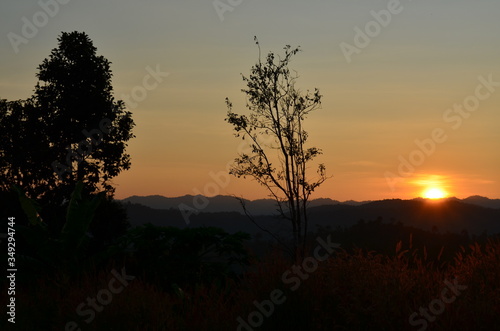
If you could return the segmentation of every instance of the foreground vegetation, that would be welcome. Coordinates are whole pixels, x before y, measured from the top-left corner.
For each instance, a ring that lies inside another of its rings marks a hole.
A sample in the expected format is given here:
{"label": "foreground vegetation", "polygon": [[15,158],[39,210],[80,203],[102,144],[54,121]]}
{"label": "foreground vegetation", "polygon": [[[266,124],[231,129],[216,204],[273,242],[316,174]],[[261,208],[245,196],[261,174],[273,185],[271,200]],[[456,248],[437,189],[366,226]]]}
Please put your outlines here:
{"label": "foreground vegetation", "polygon": [[[248,322],[249,314],[257,310],[254,301],[261,303],[276,289],[280,289],[287,300],[273,308],[274,312],[264,319],[260,330],[422,330],[424,325],[412,326],[408,319],[422,307],[428,310],[433,300],[440,299],[446,280],[452,283],[455,278],[462,288],[454,301],[444,305],[444,311],[436,316],[431,313],[432,322],[428,322],[427,330],[489,330],[500,322],[500,241],[492,240],[485,244],[472,244],[459,250],[450,262],[440,262],[434,258],[426,260],[420,257],[417,249],[406,249],[400,245],[392,256],[358,250],[347,252],[340,249],[326,260],[318,263],[318,268],[302,281],[295,291],[282,281],[283,273],[291,267],[289,260],[276,250],[257,260],[253,260],[246,272],[237,277],[226,274],[223,278],[215,277],[209,282],[190,281],[181,286],[153,277],[154,271],[147,274],[132,267],[130,259],[124,258],[84,273],[80,277],[69,279],[57,273],[51,278],[35,277],[19,286],[17,293],[17,329],[64,330],[68,322],[73,321],[84,330],[237,330],[239,317]],[[94,314],[87,325],[85,319],[90,319],[89,307],[76,309],[89,298],[95,298],[101,290],[110,288],[110,281],[124,266],[127,274],[135,277]],[[3,290],[1,303],[5,308],[6,300]],[[7,329],[6,322],[2,322],[1,329]]]}
{"label": "foreground vegetation", "polygon": [[[83,186],[78,184],[68,203],[66,216],[53,228],[40,216],[41,208],[18,189],[17,216],[23,209],[26,218],[19,217],[16,226],[16,325],[9,323],[4,318],[0,323],[0,329],[48,330],[356,330],[490,330],[500,322],[500,238],[484,235],[471,237],[465,232],[459,234],[428,232],[404,226],[400,223],[384,223],[381,218],[370,222],[362,221],[348,229],[319,228],[316,234],[310,234],[305,259],[293,262],[280,246],[275,246],[242,233],[229,234],[218,228],[177,228],[146,225],[124,231],[120,236],[101,235],[106,232],[93,230],[92,224],[98,216],[102,196],[86,197],[82,194]],[[0,303],[6,308],[8,283],[4,277],[1,281]]]}

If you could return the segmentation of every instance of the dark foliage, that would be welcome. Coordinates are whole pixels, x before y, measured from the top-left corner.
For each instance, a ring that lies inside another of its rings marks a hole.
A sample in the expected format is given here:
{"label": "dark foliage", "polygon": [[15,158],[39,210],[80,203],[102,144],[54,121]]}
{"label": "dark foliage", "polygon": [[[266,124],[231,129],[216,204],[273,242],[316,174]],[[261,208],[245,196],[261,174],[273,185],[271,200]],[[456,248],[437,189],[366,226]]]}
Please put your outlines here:
{"label": "dark foliage", "polygon": [[245,265],[248,261],[247,253],[243,245],[244,241],[250,239],[249,235],[240,232],[233,234],[229,234],[219,228],[192,228],[182,229],[171,227],[161,227],[150,225],[146,225],[129,231],[120,244],[123,252],[128,251],[126,259],[130,269],[140,274],[144,275],[145,279],[156,284],[162,284],[168,288],[175,284],[182,286],[193,286],[197,284],[210,284],[211,282],[224,280],[224,278],[235,273],[232,267]]}

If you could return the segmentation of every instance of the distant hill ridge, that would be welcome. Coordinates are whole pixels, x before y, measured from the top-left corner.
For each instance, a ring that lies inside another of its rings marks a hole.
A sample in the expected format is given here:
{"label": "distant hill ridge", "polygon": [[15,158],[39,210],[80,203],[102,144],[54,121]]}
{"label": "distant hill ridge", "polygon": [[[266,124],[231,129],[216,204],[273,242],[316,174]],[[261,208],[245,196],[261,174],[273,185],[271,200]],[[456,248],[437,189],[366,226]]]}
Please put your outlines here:
{"label": "distant hill ridge", "polygon": [[[340,203],[333,200],[322,199],[312,203],[309,212],[309,231],[314,233],[322,228],[349,228],[363,220],[380,220],[380,222],[406,225],[428,231],[450,232],[459,234],[465,231],[471,234],[480,235],[484,233],[493,234],[500,233],[500,208],[490,208],[476,204],[494,205],[495,200],[475,197],[465,199],[449,198],[442,201],[434,201],[420,198],[411,200],[391,199],[354,204],[350,203]],[[154,205],[161,208],[152,208],[142,204],[152,200],[147,197],[131,197],[123,201],[128,214],[130,223],[133,227],[148,223],[160,226],[190,227],[211,226],[219,227],[230,233],[241,231],[254,235],[262,231],[242,213],[238,201],[232,197],[223,197],[206,198],[198,196],[191,196],[175,198],[155,197],[154,201],[169,201],[169,205]],[[275,234],[286,237],[292,233],[289,222],[266,213],[259,215],[253,212],[254,220]],[[193,208],[193,204],[204,202],[208,202],[206,208],[190,214],[186,223],[185,213],[178,209],[178,203],[185,203],[187,207]],[[269,210],[273,211],[272,200],[256,200],[257,204],[254,209],[263,212]],[[233,211],[227,210],[233,207]]]}
{"label": "distant hill ridge", "polygon": [[[181,204],[188,207],[197,209],[206,213],[231,212],[243,213],[241,204],[235,197],[220,195],[212,197],[207,197],[199,195],[188,195],[171,198],[159,195],[139,196],[134,195],[120,201],[127,203],[128,202],[145,206],[155,209],[178,209]],[[271,215],[277,213],[274,199],[263,199],[251,200],[243,199],[248,211],[254,215]],[[500,199],[491,199],[484,197],[475,195],[464,199],[460,199],[453,197],[443,199],[446,200],[455,200],[470,204],[487,208],[500,209]],[[313,207],[337,205],[343,205],[358,206],[378,201],[356,201],[350,200],[342,202],[328,198],[319,198],[310,201],[309,207]],[[426,200],[421,197],[412,200]],[[391,201],[389,199],[379,201]]]}

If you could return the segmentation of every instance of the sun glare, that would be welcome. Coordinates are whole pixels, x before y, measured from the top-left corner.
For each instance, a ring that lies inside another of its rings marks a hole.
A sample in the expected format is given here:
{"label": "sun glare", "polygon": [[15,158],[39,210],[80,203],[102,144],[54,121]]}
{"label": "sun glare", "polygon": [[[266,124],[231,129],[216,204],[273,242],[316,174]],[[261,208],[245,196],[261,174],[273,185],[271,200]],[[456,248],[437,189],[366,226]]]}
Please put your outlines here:
{"label": "sun glare", "polygon": [[453,190],[453,186],[451,185],[449,177],[443,175],[429,174],[418,174],[415,179],[410,182],[419,187],[415,192],[421,197],[428,199],[437,200],[451,196],[450,195],[450,190]]}
{"label": "sun glare", "polygon": [[424,198],[431,199],[440,199],[445,197],[446,196],[446,192],[439,188],[433,187],[425,190],[423,193]]}

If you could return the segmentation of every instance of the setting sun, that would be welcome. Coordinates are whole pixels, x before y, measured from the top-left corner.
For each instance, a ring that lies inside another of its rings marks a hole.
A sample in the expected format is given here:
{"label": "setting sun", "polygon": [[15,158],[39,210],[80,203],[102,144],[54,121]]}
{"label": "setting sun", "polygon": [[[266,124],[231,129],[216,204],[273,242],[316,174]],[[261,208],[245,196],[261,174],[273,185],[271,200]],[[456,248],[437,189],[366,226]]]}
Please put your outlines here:
{"label": "setting sun", "polygon": [[435,174],[418,174],[416,179],[410,182],[418,187],[415,191],[418,195],[424,198],[429,199],[441,199],[450,196],[450,189],[453,193],[453,185],[451,184],[451,180],[448,176]]}
{"label": "setting sun", "polygon": [[434,188],[429,188],[424,191],[423,194],[424,198],[431,199],[440,199],[445,197],[446,196],[446,192],[443,190],[439,188],[433,187]]}

